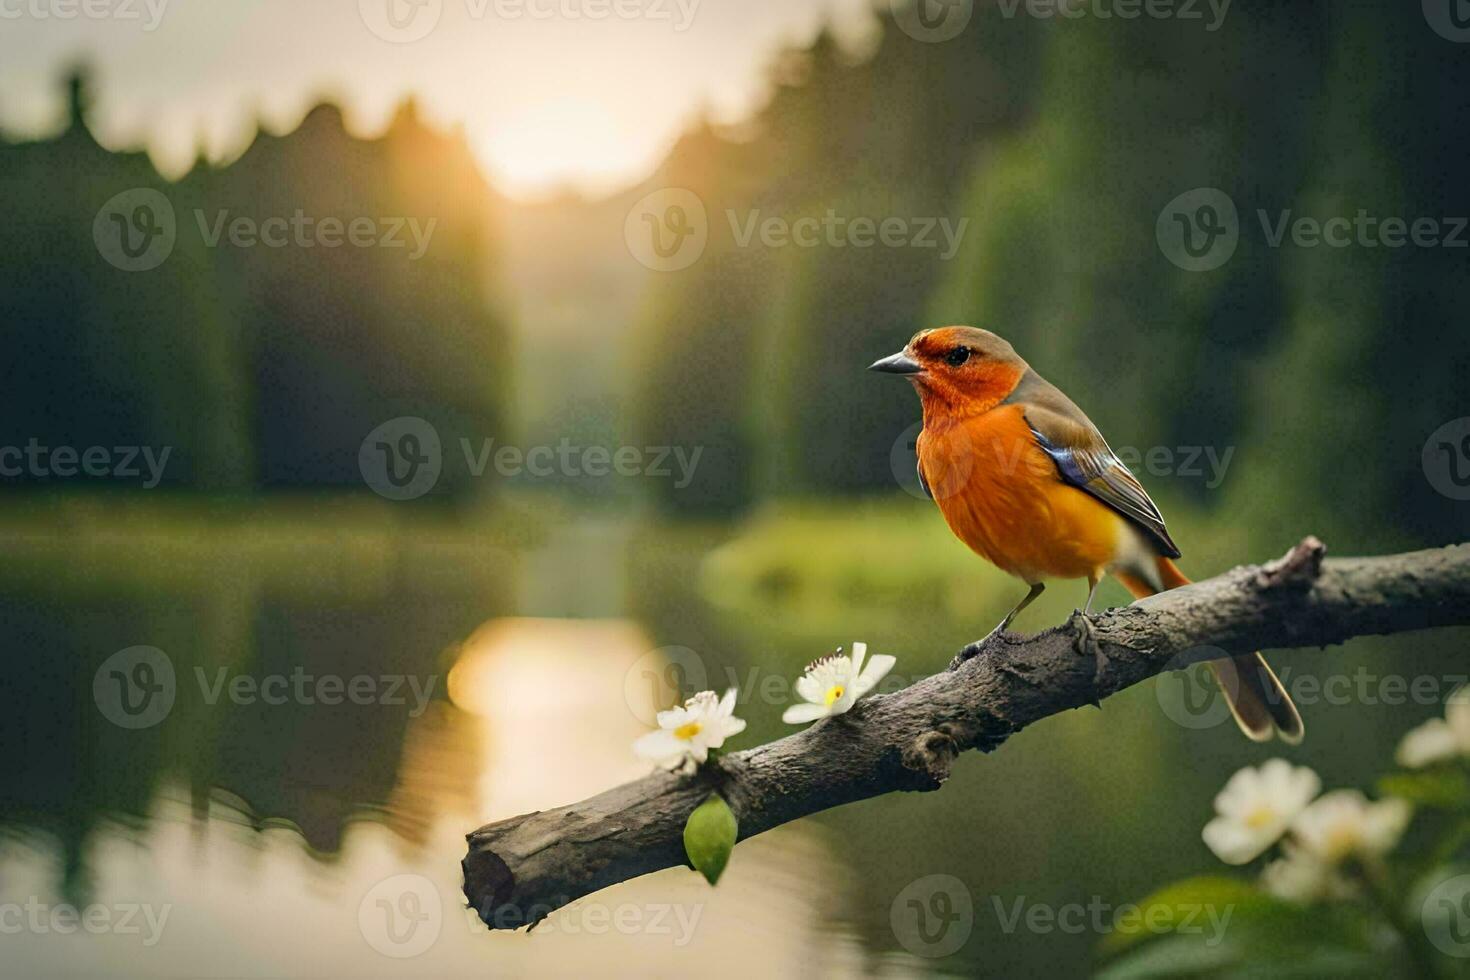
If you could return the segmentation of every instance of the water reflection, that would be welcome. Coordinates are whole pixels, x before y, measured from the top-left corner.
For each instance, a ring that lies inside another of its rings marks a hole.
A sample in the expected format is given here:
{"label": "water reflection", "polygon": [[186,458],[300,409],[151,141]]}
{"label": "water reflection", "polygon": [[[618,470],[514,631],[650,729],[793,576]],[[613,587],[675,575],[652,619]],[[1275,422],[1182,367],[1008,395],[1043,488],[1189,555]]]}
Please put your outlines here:
{"label": "water reflection", "polygon": [[[143,732],[108,731],[95,706],[79,702],[92,689],[83,669],[28,676],[28,692],[70,697],[81,730],[52,746],[51,814],[9,812],[11,828],[0,853],[0,926],[7,967],[22,976],[578,976],[619,963],[644,975],[697,970],[714,976],[858,969],[861,947],[836,923],[849,883],[818,830],[790,828],[749,843],[716,891],[687,869],[675,869],[609,889],[555,914],[531,934],[490,934],[463,905],[458,868],[467,831],[488,820],[578,799],[643,771],[627,750],[651,705],[628,702],[623,675],[653,646],[644,630],[629,621],[499,618],[474,629],[446,655],[395,662],[383,651],[417,649],[454,619],[441,606],[428,617],[363,605],[332,607],[262,597],[255,613],[215,627],[217,658],[206,666],[184,653],[170,654],[178,682],[177,704],[164,723]],[[436,697],[421,706],[382,704],[268,703],[266,677],[383,676],[412,665],[429,677],[447,667]],[[97,606],[48,606],[36,612],[32,633],[51,644],[49,664],[64,663],[90,629],[116,636],[124,620],[164,621],[130,603],[107,617]],[[148,794],[129,818],[116,795],[123,787]],[[174,607],[182,631],[199,629],[201,611]],[[90,771],[64,768],[72,758],[85,759]],[[110,776],[106,759],[123,765]]]}
{"label": "water reflection", "polygon": [[[907,678],[942,669],[957,641],[1000,616],[1007,591],[976,589],[983,610],[932,602],[931,578],[903,579],[867,556],[901,553],[912,537],[902,525],[885,539],[872,519],[823,525],[752,571],[820,553],[819,572],[774,605],[723,580],[713,602],[705,562],[732,529],[686,525],[476,529],[374,514],[337,515],[335,505],[308,519],[135,521],[117,509],[16,523],[0,513],[0,634],[8,661],[0,712],[0,974],[24,976],[429,976],[783,974],[815,970],[1031,975],[1041,963],[1088,968],[1098,935],[1014,928],[1010,908],[1132,901],[1180,874],[1212,867],[1198,829],[1224,776],[1261,755],[1228,726],[1194,731],[1172,721],[1149,685],[1025,730],[992,756],[966,755],[940,794],[896,794],[838,809],[742,844],[717,890],[680,868],[604,891],[525,934],[492,934],[462,912],[459,870],[466,832],[484,822],[580,799],[643,771],[627,748],[678,686],[741,686],[742,747],[783,736],[781,697],[805,660],[854,638],[896,655]],[[1387,759],[1408,718],[1400,707],[1318,707],[1300,759],[1336,781],[1356,780],[1363,759]],[[161,722],[132,730],[110,722],[93,692],[94,675],[112,654],[142,644],[166,655],[176,695]],[[896,933],[891,914],[936,875],[957,878],[972,900],[974,927],[948,959]],[[1353,644],[1362,663],[1459,675],[1463,634]],[[157,943],[144,947],[147,931],[59,932],[49,915],[66,902],[95,907],[94,927],[120,905],[169,912]],[[1065,619],[1068,595],[1038,601],[1034,625]],[[872,567],[884,572],[866,593],[848,572]],[[1314,663],[1285,658],[1283,671]],[[853,553],[831,559],[837,541]]]}

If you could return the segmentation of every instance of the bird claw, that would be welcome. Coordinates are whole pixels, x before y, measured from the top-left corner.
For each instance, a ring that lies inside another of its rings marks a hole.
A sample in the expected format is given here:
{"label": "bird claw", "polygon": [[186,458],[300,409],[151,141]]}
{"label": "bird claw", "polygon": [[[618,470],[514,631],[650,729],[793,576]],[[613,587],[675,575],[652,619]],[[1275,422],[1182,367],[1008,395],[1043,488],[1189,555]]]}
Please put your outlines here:
{"label": "bird claw", "polygon": [[1080,655],[1092,654],[1096,663],[1095,679],[1100,677],[1106,661],[1097,637],[1093,621],[1089,615],[1080,610],[1075,610],[1072,620],[1077,632],[1074,647]]}
{"label": "bird claw", "polygon": [[947,669],[951,671],[957,670],[962,665],[969,660],[980,654],[991,641],[1003,632],[1002,626],[998,626],[982,639],[969,643],[959,651],[951,661]]}

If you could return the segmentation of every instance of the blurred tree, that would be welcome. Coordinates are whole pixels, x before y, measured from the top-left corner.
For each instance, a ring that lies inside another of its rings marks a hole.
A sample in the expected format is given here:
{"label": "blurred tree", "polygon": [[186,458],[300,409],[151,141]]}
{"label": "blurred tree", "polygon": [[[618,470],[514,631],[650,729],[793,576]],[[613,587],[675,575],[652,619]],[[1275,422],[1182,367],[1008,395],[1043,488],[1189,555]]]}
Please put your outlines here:
{"label": "blurred tree", "polygon": [[[265,486],[363,486],[356,456],[363,437],[389,418],[417,414],[435,424],[447,446],[457,437],[491,435],[504,420],[509,380],[507,329],[489,285],[498,260],[488,241],[500,204],[478,173],[461,133],[442,135],[425,127],[408,104],[380,140],[351,137],[335,107],[320,105],[289,136],[261,135],[237,162],[219,169],[200,163],[177,185],[162,181],[143,154],[112,153],[99,146],[85,127],[87,83],[80,73],[72,79],[69,126],[54,140],[0,146],[0,188],[15,219],[1,228],[0,292],[7,300],[0,335],[15,354],[0,367],[0,443],[7,445],[173,447],[167,482],[202,489],[239,491]],[[130,273],[110,263],[93,237],[94,219],[114,195],[142,187],[161,193],[171,207],[177,239],[156,268]],[[262,229],[272,218],[286,228],[283,238],[235,239],[230,227],[241,218]],[[371,221],[370,244],[352,244],[346,232],[357,218]],[[468,485],[465,468],[445,467],[441,489]],[[333,238],[317,235],[326,220],[341,224]],[[33,472],[5,482],[36,480]]]}
{"label": "blurred tree", "polygon": [[[722,448],[737,454],[717,481],[665,497],[680,509],[728,509],[768,495],[892,489],[888,450],[917,416],[907,391],[866,383],[860,369],[922,327],[963,321],[996,329],[1081,402],[1119,447],[1208,447],[1235,460],[1231,513],[1287,535],[1348,505],[1359,515],[1407,515],[1384,546],[1464,536],[1470,515],[1427,483],[1418,456],[1429,433],[1462,412],[1454,403],[1470,352],[1470,337],[1459,322],[1466,298],[1465,254],[1452,247],[1301,247],[1271,238],[1281,216],[1441,218],[1470,214],[1470,200],[1454,178],[1467,148],[1466,108],[1441,94],[1468,70],[1457,47],[1429,29],[1418,10],[1367,0],[1346,5],[1237,2],[1218,25],[1181,18],[1033,18],[985,3],[958,38],[939,44],[915,42],[886,14],[867,56],[846,53],[826,35],[777,59],[769,102],[733,140],[706,140],[698,156],[684,143],[649,185],[695,188],[710,207],[710,247],[690,270],[657,276],[642,318],[637,425],[646,438],[697,440],[714,430],[743,434]],[[970,222],[953,262],[922,248],[738,247],[730,222],[831,213],[848,218],[937,215]],[[1156,220],[1171,200],[1195,188],[1219,188],[1237,205],[1239,240],[1233,256],[1216,269],[1189,272],[1170,263],[1155,237]],[[1161,497],[1210,494],[1206,480],[1155,480]],[[1262,511],[1281,511],[1290,532]]]}

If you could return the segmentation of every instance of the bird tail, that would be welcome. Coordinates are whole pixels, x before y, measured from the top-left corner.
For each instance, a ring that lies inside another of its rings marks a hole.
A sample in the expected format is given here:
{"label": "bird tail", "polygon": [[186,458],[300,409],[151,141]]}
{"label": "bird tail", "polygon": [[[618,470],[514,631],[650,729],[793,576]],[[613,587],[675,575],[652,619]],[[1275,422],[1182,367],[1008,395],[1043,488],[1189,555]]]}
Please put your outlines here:
{"label": "bird tail", "polygon": [[[1299,713],[1282,684],[1259,652],[1207,662],[1236,722],[1245,735],[1255,741],[1267,741],[1276,733],[1288,744],[1298,744],[1304,736],[1303,723]],[[1189,584],[1189,580],[1169,558],[1161,556],[1157,558],[1158,579],[1163,589],[1157,588],[1143,577],[1119,570],[1113,573],[1135,597],[1140,598]]]}

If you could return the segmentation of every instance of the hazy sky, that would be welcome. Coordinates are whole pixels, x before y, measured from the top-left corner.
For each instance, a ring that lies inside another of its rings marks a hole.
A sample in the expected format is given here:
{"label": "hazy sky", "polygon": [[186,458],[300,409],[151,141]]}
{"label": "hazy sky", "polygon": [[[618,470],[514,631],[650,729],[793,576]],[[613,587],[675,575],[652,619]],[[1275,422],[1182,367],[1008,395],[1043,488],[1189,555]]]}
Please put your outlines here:
{"label": "hazy sky", "polygon": [[350,124],[362,132],[376,132],[402,95],[416,92],[429,119],[439,123],[463,122],[476,153],[492,179],[507,192],[531,196],[569,179],[589,188],[605,189],[645,173],[701,105],[728,118],[759,97],[765,67],[779,42],[808,40],[824,14],[859,25],[870,0],[0,0],[0,125],[11,134],[36,135],[55,129],[63,113],[59,79],[67,65],[86,58],[96,69],[94,128],[108,147],[147,145],[159,165],[171,173],[183,168],[201,143],[213,157],[236,154],[258,116],[274,129],[292,126],[315,99],[325,95],[345,100]]}

